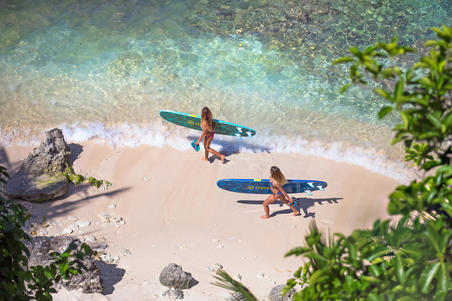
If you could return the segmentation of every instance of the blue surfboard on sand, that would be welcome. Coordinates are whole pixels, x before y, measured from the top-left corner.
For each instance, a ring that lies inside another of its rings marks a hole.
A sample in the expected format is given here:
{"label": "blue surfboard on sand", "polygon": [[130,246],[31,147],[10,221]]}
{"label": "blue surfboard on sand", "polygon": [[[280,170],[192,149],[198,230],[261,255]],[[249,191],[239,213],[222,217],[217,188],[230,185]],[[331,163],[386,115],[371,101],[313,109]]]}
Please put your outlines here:
{"label": "blue surfboard on sand", "polygon": [[[217,186],[225,190],[235,192],[241,193],[262,194],[271,194],[270,183],[268,179],[223,179],[217,181]],[[327,183],[323,181],[311,180],[287,180],[287,184],[283,185],[283,188],[286,193],[302,193],[304,192],[311,196],[311,192],[318,190],[323,190],[327,187]]]}
{"label": "blue surfboard on sand", "polygon": [[[178,112],[167,110],[160,110],[160,116],[166,120],[177,125],[183,126],[189,128],[197,130],[201,130],[200,123],[201,117],[197,115],[190,114]],[[240,125],[224,121],[213,119],[213,127],[216,134],[228,135],[235,136],[239,138],[244,137],[251,137],[255,135],[256,131],[250,128]]]}

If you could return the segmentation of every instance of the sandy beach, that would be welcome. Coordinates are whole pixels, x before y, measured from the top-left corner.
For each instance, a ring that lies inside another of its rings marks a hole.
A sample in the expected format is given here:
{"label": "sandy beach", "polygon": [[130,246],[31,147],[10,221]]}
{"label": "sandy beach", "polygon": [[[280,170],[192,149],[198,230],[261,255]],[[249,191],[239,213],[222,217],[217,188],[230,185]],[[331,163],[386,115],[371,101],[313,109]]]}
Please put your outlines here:
{"label": "sandy beach", "polygon": [[[266,299],[272,287],[285,282],[302,263],[301,258],[284,258],[284,254],[293,247],[302,245],[310,223],[314,221],[324,231],[348,233],[358,227],[368,227],[378,218],[386,218],[387,195],[399,184],[395,179],[371,172],[361,167],[312,156],[272,153],[236,153],[229,156],[229,162],[223,165],[218,159],[208,163],[201,160],[202,152],[179,151],[169,147],[142,146],[131,148],[114,148],[100,140],[91,140],[81,144],[71,144],[73,165],[77,173],[111,181],[113,185],[106,190],[85,186],[71,187],[66,197],[51,202],[27,204],[33,216],[45,216],[51,225],[45,229],[47,235],[60,235],[76,221],[90,222],[88,226],[75,228],[71,234],[84,240],[95,239],[108,245],[106,251],[115,262],[105,264],[103,270],[105,282],[104,294],[86,295],[79,292],[59,291],[54,300],[169,300],[161,295],[167,288],[159,283],[159,274],[167,264],[174,262],[193,275],[199,284],[184,292],[186,300],[223,300],[229,295],[227,291],[211,284],[214,280],[212,269],[218,262],[231,275],[238,277],[261,301]],[[307,179],[327,181],[328,187],[323,191],[314,192],[312,196],[305,194],[293,194],[299,200],[301,216],[292,216],[289,208],[278,203],[270,205],[271,219],[262,220],[264,195],[240,194],[221,190],[216,185],[216,181],[223,178],[268,178],[271,165],[278,165],[288,179]],[[33,147],[7,146],[4,150],[4,164],[12,175]],[[106,216],[123,219],[122,223],[105,223]]]}

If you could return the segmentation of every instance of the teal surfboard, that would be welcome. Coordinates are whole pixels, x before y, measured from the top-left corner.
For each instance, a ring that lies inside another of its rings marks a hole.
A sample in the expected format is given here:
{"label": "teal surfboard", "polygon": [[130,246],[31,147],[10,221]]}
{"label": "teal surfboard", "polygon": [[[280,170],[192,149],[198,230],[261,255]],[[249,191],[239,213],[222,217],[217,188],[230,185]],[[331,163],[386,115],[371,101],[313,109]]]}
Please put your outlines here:
{"label": "teal surfboard", "polygon": [[[217,181],[217,186],[225,190],[235,192],[241,193],[262,194],[271,194],[270,183],[268,179],[224,179]],[[322,190],[322,191],[327,187],[327,183],[323,181],[313,180],[287,180],[287,184],[283,185],[283,188],[286,193],[306,193],[311,196],[313,191]]]}
{"label": "teal surfboard", "polygon": [[[196,115],[178,112],[167,110],[160,110],[160,116],[166,120],[177,125],[183,126],[189,128],[197,130],[201,130],[200,123],[201,119],[200,116]],[[250,128],[240,125],[224,121],[213,119],[213,125],[215,134],[229,135],[239,137],[251,137],[255,135],[256,131]]]}

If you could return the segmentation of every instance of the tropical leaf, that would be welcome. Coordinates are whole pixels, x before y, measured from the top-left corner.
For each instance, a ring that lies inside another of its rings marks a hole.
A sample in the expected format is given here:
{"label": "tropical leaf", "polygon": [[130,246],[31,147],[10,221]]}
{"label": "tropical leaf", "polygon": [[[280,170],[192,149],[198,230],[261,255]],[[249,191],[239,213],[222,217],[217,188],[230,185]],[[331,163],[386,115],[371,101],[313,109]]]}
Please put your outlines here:
{"label": "tropical leaf", "polygon": [[345,56],[347,57],[343,57],[338,59],[334,61],[333,60],[333,64],[337,64],[349,62],[356,60],[352,57]]}
{"label": "tropical leaf", "polygon": [[225,271],[221,269],[217,271],[215,276],[212,276],[218,281],[211,284],[227,289],[231,293],[231,297],[235,300],[240,301],[258,301],[257,297],[254,296],[248,288],[238,281],[235,280]]}
{"label": "tropical leaf", "polygon": [[391,107],[383,107],[378,113],[378,118],[381,119],[385,117],[385,116],[391,112],[392,112],[393,108]]}

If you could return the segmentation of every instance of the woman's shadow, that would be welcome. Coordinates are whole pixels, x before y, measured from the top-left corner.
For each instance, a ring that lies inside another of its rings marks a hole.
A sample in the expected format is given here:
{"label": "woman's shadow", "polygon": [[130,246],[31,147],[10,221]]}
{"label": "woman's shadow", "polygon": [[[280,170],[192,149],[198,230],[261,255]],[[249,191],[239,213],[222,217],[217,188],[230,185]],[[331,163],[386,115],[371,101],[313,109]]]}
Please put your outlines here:
{"label": "woman's shadow", "polygon": [[[323,205],[324,201],[330,204],[337,204],[338,200],[342,200],[344,198],[324,198],[320,199],[306,198],[299,198],[291,197],[295,202],[294,206],[299,212],[303,211],[304,215],[303,217],[306,218],[311,217],[315,217],[315,212],[309,212],[308,209],[316,204]],[[292,210],[288,208],[272,212],[270,215],[272,217],[281,214],[291,214]],[[263,201],[251,200],[239,200],[236,202],[244,204],[262,205]],[[281,201],[278,201],[273,204],[279,204],[280,207],[285,206]]]}
{"label": "woman's shadow", "polygon": [[[245,141],[245,139],[251,139],[247,138],[240,139],[236,138],[228,139],[214,138],[211,144],[219,145],[221,148],[220,152],[224,155],[227,156],[240,153],[240,149],[245,149],[249,150],[253,152],[263,152],[270,153],[271,148],[266,146],[258,145]],[[199,138],[199,136],[189,135],[191,136],[187,136],[188,140],[192,141]]]}
{"label": "woman's shadow", "polygon": [[303,211],[304,215],[305,218],[310,217],[315,217],[315,212],[308,212],[308,209],[316,204],[323,205],[323,202],[327,202],[329,204],[337,204],[338,200],[342,200],[344,198],[326,198],[322,199],[302,198],[293,198],[296,203],[294,207],[301,212],[301,210]]}

